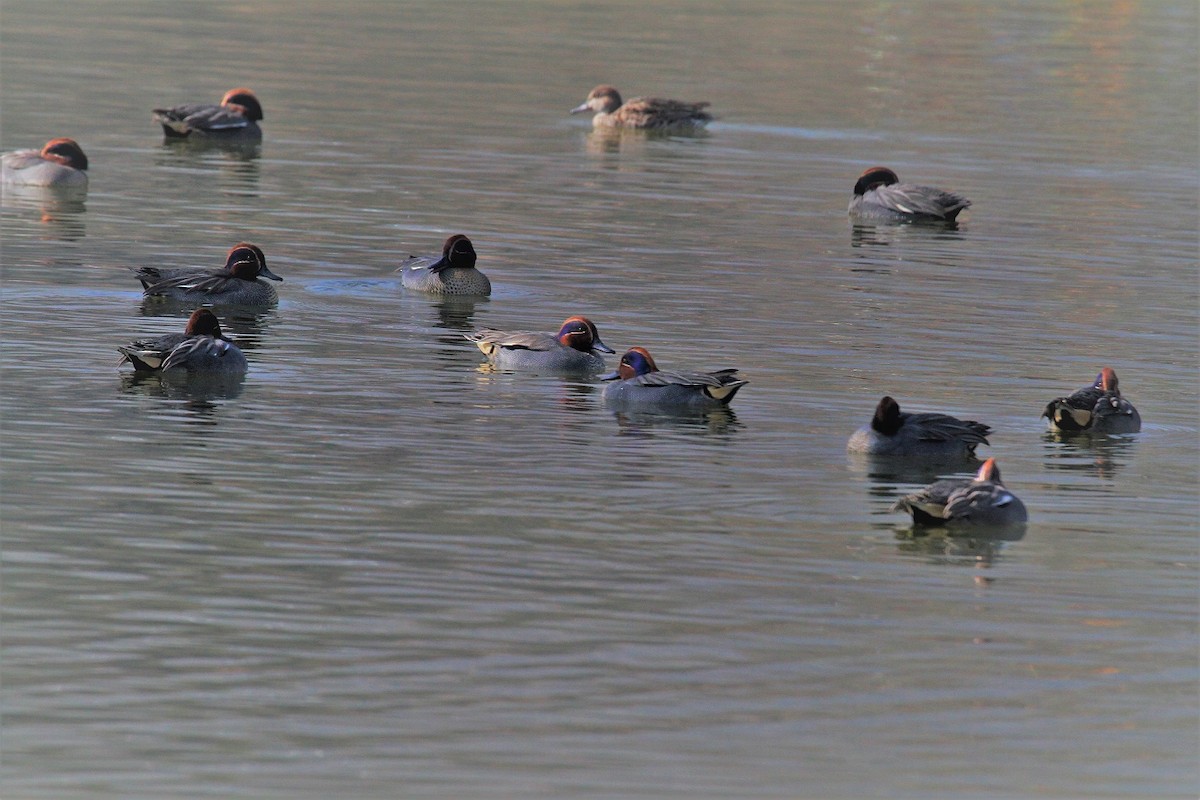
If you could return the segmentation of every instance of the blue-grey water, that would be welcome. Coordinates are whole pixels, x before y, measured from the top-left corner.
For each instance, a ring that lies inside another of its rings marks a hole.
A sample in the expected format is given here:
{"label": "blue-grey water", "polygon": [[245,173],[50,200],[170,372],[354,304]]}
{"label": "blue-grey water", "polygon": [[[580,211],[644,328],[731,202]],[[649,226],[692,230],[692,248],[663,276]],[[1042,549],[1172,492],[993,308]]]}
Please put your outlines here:
{"label": "blue-grey water", "polygon": [[[0,795],[17,798],[1195,797],[1200,791],[1198,716],[1198,96],[1196,3],[929,2],[383,3],[46,3],[6,0],[0,13],[1,145],[8,151],[71,135],[92,160],[86,195],[7,192],[3,204],[0,439],[3,552]],[[988,448],[1032,517],[1021,537],[916,536],[890,503],[939,473],[884,469],[847,458],[844,442],[886,392],[908,407],[980,419],[997,429]],[[131,377],[115,368],[120,343],[181,329],[188,310],[144,304],[127,265],[216,266],[241,239],[259,243],[282,282],[277,309],[221,318],[251,360],[244,383],[223,391]],[[728,413],[687,419],[617,415],[602,407],[598,382],[490,371],[462,333],[482,326],[550,331],[575,312],[592,317],[608,345],[648,347],[663,368],[740,367],[749,382]],[[851,226],[844,212],[856,175],[877,163],[974,201],[957,230]],[[717,120],[699,137],[600,136],[567,112],[601,81],[625,92],[711,101]],[[164,146],[150,108],[216,99],[241,84],[255,89],[266,110],[263,145],[243,151]],[[1038,416],[1048,400],[1088,383],[1109,364],[1146,421],[1140,434],[1100,441],[1052,439]],[[469,235],[496,290],[490,300],[453,304],[404,291],[391,270],[457,232]]]}

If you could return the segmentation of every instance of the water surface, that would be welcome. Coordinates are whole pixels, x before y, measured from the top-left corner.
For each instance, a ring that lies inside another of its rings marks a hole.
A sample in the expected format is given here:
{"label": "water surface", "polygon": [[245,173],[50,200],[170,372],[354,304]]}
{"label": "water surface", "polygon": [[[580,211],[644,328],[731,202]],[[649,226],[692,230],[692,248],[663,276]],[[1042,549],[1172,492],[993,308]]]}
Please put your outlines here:
{"label": "water surface", "polygon": [[[0,140],[6,151],[72,135],[92,159],[84,197],[8,193],[3,206],[3,787],[12,797],[791,797],[1196,796],[1197,778],[1197,14],[1195,4],[656,3],[652,4],[77,4],[67,27],[42,3],[4,3]],[[939,472],[888,469],[846,458],[845,440],[887,392],[908,408],[976,417],[997,429],[990,448],[1032,519],[1017,538],[915,536],[890,503]],[[213,392],[117,373],[117,344],[181,328],[188,311],[144,304],[126,264],[214,265],[242,238],[261,244],[282,283],[277,309],[222,317],[252,364],[243,384]],[[750,381],[729,412],[690,418],[615,415],[601,406],[597,382],[491,371],[461,334],[480,326],[551,331],[573,313],[590,315],[612,347],[647,346],[663,368],[740,367]],[[956,229],[851,227],[844,212],[856,175],[878,162],[910,180],[964,192],[975,204]],[[600,136],[567,112],[602,80],[625,92],[710,100],[719,119],[699,137]],[[148,113],[153,106],[210,99],[249,84],[266,107],[262,147],[236,150],[165,146]],[[1048,400],[1087,383],[1110,364],[1146,422],[1140,435],[1100,441],[1052,439],[1037,416]],[[450,303],[404,292],[391,270],[458,231],[469,235],[496,290],[489,300]]]}

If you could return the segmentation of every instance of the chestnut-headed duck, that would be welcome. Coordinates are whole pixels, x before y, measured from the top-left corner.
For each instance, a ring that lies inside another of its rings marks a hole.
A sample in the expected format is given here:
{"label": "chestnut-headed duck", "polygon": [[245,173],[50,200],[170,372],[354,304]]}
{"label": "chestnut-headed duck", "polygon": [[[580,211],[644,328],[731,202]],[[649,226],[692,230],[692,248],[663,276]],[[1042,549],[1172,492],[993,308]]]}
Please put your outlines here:
{"label": "chestnut-headed duck", "polygon": [[977,444],[989,444],[987,437],[992,432],[989,426],[973,420],[962,420],[949,415],[933,412],[918,413],[902,412],[898,403],[891,396],[884,396],[879,402],[870,423],[860,428],[850,438],[846,447],[849,452],[869,455],[937,460],[968,459],[974,457]]}
{"label": "chestnut-headed duck", "polygon": [[641,347],[633,347],[622,356],[617,370],[600,379],[614,382],[605,387],[603,397],[606,404],[627,409],[695,411],[726,407],[747,381],[738,377],[738,369],[724,369],[712,372],[690,371],[660,371],[648,350]]}
{"label": "chestnut-headed duck", "polygon": [[525,371],[571,373],[595,373],[605,368],[601,353],[611,354],[615,352],[601,341],[595,324],[585,317],[574,316],[565,320],[557,334],[534,332],[512,332],[484,329],[464,336],[475,344],[493,365],[500,368]]}
{"label": "chestnut-headed duck", "polygon": [[408,257],[396,271],[401,273],[402,285],[407,289],[434,294],[447,295],[490,296],[491,284],[487,276],[476,268],[476,254],[470,239],[461,233],[446,238],[443,246],[441,257]]}
{"label": "chestnut-headed duck", "polygon": [[234,88],[225,93],[219,104],[189,104],[153,110],[153,119],[162,125],[164,135],[167,139],[194,138],[236,139],[244,141],[261,139],[261,130],[258,123],[264,116],[261,104],[253,92],[246,88]]}
{"label": "chestnut-headed duck", "polygon": [[1092,385],[1082,388],[1067,396],[1054,399],[1045,408],[1042,415],[1048,419],[1051,430],[1069,433],[1089,432],[1107,434],[1134,433],[1140,431],[1141,424],[1140,415],[1132,403],[1121,395],[1115,371],[1110,367],[1103,367]]}
{"label": "chestnut-headed duck", "polygon": [[139,340],[117,348],[122,355],[118,365],[128,362],[139,372],[166,372],[172,370],[184,370],[190,373],[196,372],[232,374],[246,372],[247,362],[243,352],[222,334],[217,317],[208,308],[199,308],[192,313],[183,333],[169,334],[153,339]]}
{"label": "chestnut-headed duck", "polygon": [[1023,503],[1003,485],[999,469],[994,458],[988,458],[972,479],[942,479],[898,500],[890,510],[909,512],[915,525],[969,524],[999,526],[1021,524],[1027,522],[1027,512]]}
{"label": "chestnut-headed duck", "polygon": [[46,143],[41,150],[28,149],[5,153],[0,159],[0,182],[10,185],[49,187],[86,187],[88,182],[86,171],[88,167],[87,157],[77,142],[69,138],[55,138]]}
{"label": "chestnut-headed duck", "polygon": [[224,267],[215,271],[191,268],[165,268],[151,267],[131,268],[142,283],[145,297],[161,297],[177,301],[217,304],[256,306],[270,305],[278,301],[274,287],[258,278],[265,278],[275,281],[284,280],[267,269],[265,256],[260,248],[243,241],[230,249]]}

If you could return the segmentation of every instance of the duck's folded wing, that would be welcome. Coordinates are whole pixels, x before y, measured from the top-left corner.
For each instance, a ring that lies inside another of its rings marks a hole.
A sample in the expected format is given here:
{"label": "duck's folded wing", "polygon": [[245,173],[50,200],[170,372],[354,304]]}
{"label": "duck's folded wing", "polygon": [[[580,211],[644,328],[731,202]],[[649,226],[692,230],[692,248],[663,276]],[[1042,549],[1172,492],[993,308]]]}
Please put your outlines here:
{"label": "duck's folded wing", "polygon": [[188,337],[184,334],[167,334],[154,339],[137,340],[117,349],[123,356],[118,362],[118,366],[127,362],[132,363],[137,370],[155,370],[160,368],[167,355],[178,345]]}
{"label": "duck's folded wing", "polygon": [[3,166],[12,170],[19,170],[42,164],[46,161],[41,155],[40,151],[31,149],[15,151],[3,155]]}
{"label": "duck's folded wing", "polygon": [[660,98],[647,97],[632,99],[623,104],[617,113],[625,123],[645,127],[689,120],[710,120],[712,116],[702,110],[711,104],[707,102],[692,103]]}
{"label": "duck's folded wing", "polygon": [[482,329],[466,337],[480,346],[487,345],[509,349],[519,349],[539,351],[552,350],[563,346],[554,337],[545,333],[521,331],[515,332],[509,332],[490,329]]}
{"label": "duck's folded wing", "polygon": [[154,109],[154,119],[162,124],[180,132],[191,130],[229,130],[247,127],[251,121],[241,112],[240,107],[231,105],[222,106],[199,104],[192,104],[166,109]]}
{"label": "duck's folded wing", "polygon": [[892,507],[892,511],[907,511],[913,513],[916,518],[917,512],[933,519],[945,519],[944,513],[946,505],[953,493],[967,485],[968,481],[961,479],[943,479],[935,482],[917,491],[899,499]]}
{"label": "duck's folded wing", "polygon": [[162,363],[162,369],[167,370],[173,367],[195,362],[200,359],[217,359],[226,355],[230,350],[231,346],[229,342],[209,336],[196,336],[186,339],[174,348]]}
{"label": "duck's folded wing", "polygon": [[675,385],[719,388],[737,380],[738,369],[726,369],[713,372],[687,371],[655,371],[636,376],[633,380],[639,385],[646,386],[668,386]]}
{"label": "duck's folded wing", "polygon": [[151,295],[166,294],[173,290],[210,294],[218,293],[230,289],[238,279],[229,275],[208,273],[186,274],[172,276],[151,284],[144,289],[144,294]]}
{"label": "duck's folded wing", "polygon": [[441,258],[440,256],[416,256],[410,255],[402,261],[395,271],[399,273],[410,270],[421,269],[427,269]]}
{"label": "duck's folded wing", "polygon": [[886,206],[908,214],[942,217],[951,212],[967,208],[971,205],[970,201],[960,195],[931,187],[908,184],[893,184],[879,187],[875,190],[880,202]]}
{"label": "duck's folded wing", "polygon": [[966,520],[976,516],[988,517],[1012,504],[1016,499],[1004,486],[988,481],[974,482],[953,492],[945,504],[944,515],[946,519]]}
{"label": "duck's folded wing", "polygon": [[968,443],[981,444],[988,444],[987,435],[991,433],[990,426],[970,420],[962,420],[949,415],[937,413],[916,413],[908,415],[905,425],[911,425],[919,432],[921,441],[943,441],[960,440]]}

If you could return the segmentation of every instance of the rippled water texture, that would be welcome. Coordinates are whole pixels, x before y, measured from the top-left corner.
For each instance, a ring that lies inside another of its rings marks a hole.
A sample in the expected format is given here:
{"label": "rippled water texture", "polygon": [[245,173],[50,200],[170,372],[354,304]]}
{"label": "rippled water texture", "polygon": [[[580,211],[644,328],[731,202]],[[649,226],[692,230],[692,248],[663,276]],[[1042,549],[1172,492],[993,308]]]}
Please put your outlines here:
{"label": "rippled water texture", "polygon": [[[74,136],[91,158],[90,189],[75,197],[11,191],[4,196],[2,317],[3,796],[17,798],[802,797],[1197,796],[1197,729],[1197,8],[1195,3],[453,3],[75,3],[4,2],[2,147],[8,150]],[[844,443],[886,393],[907,409],[944,411],[993,425],[990,454],[1031,513],[1027,529],[1005,537],[914,536],[891,502],[942,472],[888,468],[847,458]],[[592,318],[611,347],[646,346],[664,369],[739,367],[750,382],[727,413],[681,418],[609,413],[594,381],[491,371],[461,334],[482,326],[550,331],[575,312]],[[117,344],[180,329],[189,310],[145,303],[126,265],[218,265],[233,242],[259,243],[282,282],[278,308],[219,316],[251,361],[244,382],[212,387],[134,378],[115,369]],[[956,229],[851,227],[844,213],[857,174],[877,163],[974,201]],[[572,109],[601,81],[625,92],[710,101],[718,120],[697,137],[598,136]],[[246,84],[266,107],[262,147],[219,149],[164,145],[150,108],[218,97]],[[1048,400],[1084,385],[1109,364],[1146,421],[1141,434],[1101,441],[1052,439],[1038,416]],[[448,303],[404,291],[393,268],[466,232],[496,290],[490,300]]]}

